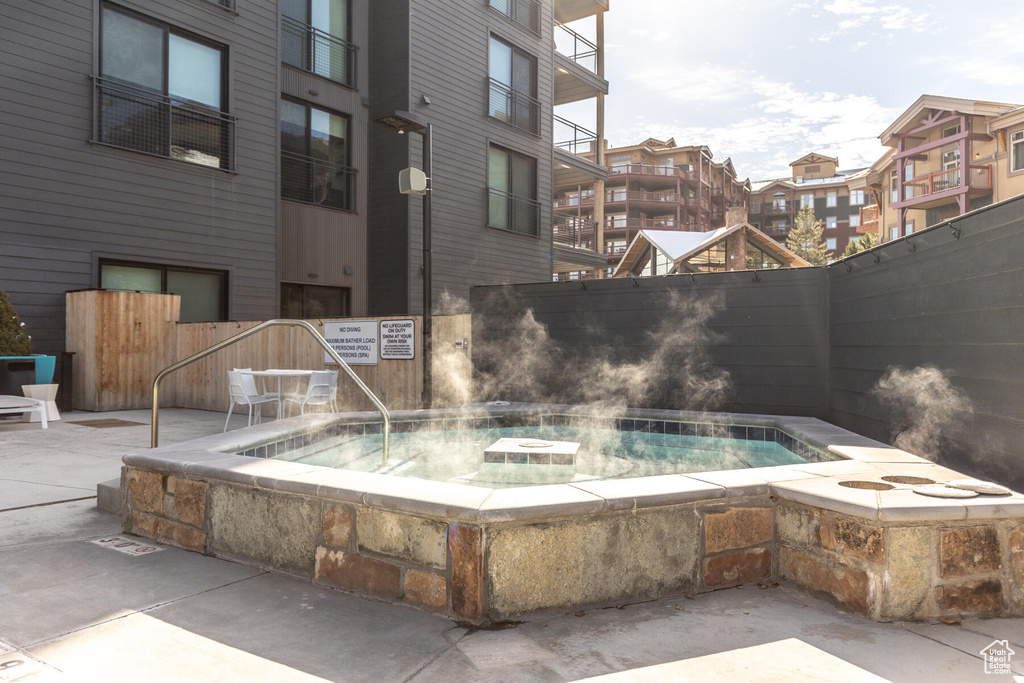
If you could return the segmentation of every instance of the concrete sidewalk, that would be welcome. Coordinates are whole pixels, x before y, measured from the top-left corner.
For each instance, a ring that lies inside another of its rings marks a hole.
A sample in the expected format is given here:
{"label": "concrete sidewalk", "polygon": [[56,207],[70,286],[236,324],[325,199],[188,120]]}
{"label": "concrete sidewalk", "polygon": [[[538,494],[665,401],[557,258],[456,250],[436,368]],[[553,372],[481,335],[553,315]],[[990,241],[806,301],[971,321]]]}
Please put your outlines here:
{"label": "concrete sidewalk", "polygon": [[[577,681],[593,677],[609,681],[1013,681],[1013,675],[986,675],[980,651],[994,640],[1006,640],[1024,663],[1024,619],[968,620],[961,625],[877,624],[785,585],[762,590],[753,585],[680,599],[571,614],[540,615],[509,629],[469,631],[436,616],[315,586],[297,579],[168,547],[133,556],[93,542],[120,533],[118,518],[95,509],[95,484],[119,476],[121,454],[149,447],[149,412],[67,413],[45,432],[36,425],[0,422],[0,681],[313,681]],[[161,414],[161,443],[170,443],[221,431],[224,414],[165,409]],[[142,424],[97,428],[73,422],[112,419]],[[1013,672],[1024,677],[1024,666],[1015,662]]]}

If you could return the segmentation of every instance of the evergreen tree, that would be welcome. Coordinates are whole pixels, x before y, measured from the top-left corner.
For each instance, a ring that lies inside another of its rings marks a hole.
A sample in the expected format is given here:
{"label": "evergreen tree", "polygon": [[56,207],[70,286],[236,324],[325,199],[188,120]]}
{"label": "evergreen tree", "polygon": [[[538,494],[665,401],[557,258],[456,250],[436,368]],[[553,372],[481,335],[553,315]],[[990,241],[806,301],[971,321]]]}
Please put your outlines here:
{"label": "evergreen tree", "polygon": [[821,221],[815,219],[813,208],[808,206],[801,209],[796,216],[794,227],[790,231],[787,237],[787,247],[813,265],[825,265],[829,262],[830,253],[822,236],[823,232],[823,225]]}
{"label": "evergreen tree", "polygon": [[856,240],[852,240],[848,243],[843,255],[844,258],[872,248],[878,244],[878,239],[874,233],[866,233]]}
{"label": "evergreen tree", "polygon": [[24,356],[32,353],[32,341],[26,328],[17,315],[4,292],[0,289],[0,356]]}

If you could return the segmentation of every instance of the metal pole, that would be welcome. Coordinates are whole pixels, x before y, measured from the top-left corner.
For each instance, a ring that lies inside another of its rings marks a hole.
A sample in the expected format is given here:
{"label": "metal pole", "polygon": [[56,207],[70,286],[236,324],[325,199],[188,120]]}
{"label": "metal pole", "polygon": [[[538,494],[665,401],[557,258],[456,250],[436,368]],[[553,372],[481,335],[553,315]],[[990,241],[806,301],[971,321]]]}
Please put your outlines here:
{"label": "metal pole", "polygon": [[423,141],[424,148],[423,153],[424,169],[427,176],[427,191],[423,196],[423,324],[422,336],[423,340],[423,384],[422,399],[423,407],[429,410],[432,406],[432,277],[431,248],[432,212],[431,199],[433,184],[432,159],[432,124],[427,123]]}

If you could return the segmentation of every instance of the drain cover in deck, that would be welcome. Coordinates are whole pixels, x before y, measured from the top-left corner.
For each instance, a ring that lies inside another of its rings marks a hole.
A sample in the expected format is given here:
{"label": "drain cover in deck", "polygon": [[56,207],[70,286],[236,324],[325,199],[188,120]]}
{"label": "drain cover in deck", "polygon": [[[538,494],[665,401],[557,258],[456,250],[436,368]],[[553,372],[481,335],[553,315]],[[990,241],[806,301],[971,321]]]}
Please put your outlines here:
{"label": "drain cover in deck", "polygon": [[137,426],[146,426],[146,423],[111,418],[106,419],[100,419],[77,421],[70,421],[67,423],[96,428],[111,428]]}

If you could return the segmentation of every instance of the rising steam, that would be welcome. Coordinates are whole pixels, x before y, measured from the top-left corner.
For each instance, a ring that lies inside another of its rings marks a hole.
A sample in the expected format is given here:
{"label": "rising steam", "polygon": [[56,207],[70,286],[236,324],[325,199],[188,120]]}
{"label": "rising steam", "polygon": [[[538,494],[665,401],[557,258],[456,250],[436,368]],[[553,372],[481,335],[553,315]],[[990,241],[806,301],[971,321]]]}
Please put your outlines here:
{"label": "rising steam", "polygon": [[[489,338],[474,333],[473,363],[467,354],[441,348],[439,360],[447,375],[443,393],[435,391],[441,405],[456,405],[472,401],[503,400],[528,402],[666,408],[684,410],[712,410],[720,406],[730,390],[729,373],[714,365],[709,354],[711,344],[718,340],[707,324],[721,304],[721,294],[696,300],[670,291],[658,314],[660,320],[654,329],[645,333],[643,344],[628,346],[596,326],[584,314],[574,313],[588,340],[584,349],[576,349],[552,339],[545,324],[538,320],[532,309],[524,308],[510,290],[492,298],[480,314],[488,317]],[[443,310],[461,311],[467,308],[455,300],[442,300]]]}
{"label": "rising steam", "polygon": [[897,425],[894,442],[896,447],[934,461],[939,454],[942,439],[954,437],[962,432],[973,411],[971,401],[951,384],[945,374],[935,367],[923,366],[907,370],[892,366],[879,380],[871,392],[878,397],[886,408],[893,411],[892,421]]}

